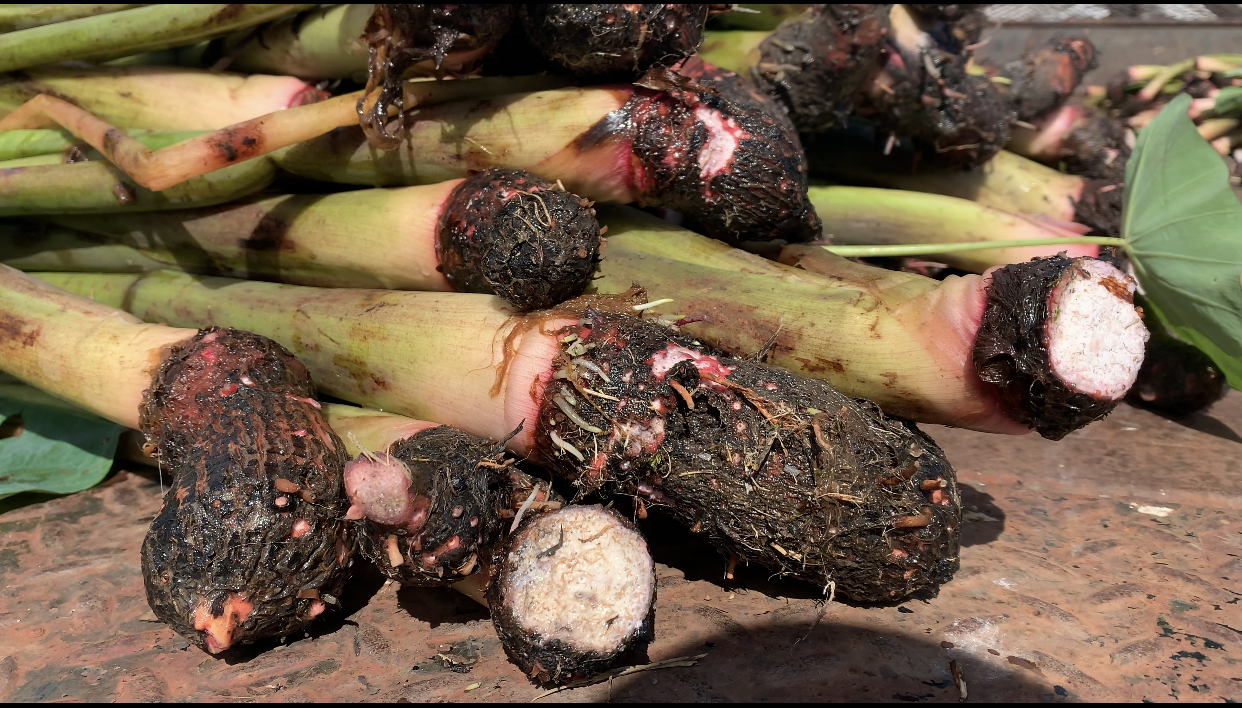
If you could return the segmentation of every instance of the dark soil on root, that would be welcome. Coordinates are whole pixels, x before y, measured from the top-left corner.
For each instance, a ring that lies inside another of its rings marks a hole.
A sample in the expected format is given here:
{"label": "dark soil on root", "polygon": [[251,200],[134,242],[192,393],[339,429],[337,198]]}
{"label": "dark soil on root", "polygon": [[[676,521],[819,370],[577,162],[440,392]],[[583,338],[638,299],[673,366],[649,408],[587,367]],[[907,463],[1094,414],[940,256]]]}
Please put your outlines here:
{"label": "dark soil on root", "polygon": [[694,54],[701,40],[709,9],[709,5],[665,4],[528,4],[520,6],[519,15],[528,39],[541,55],[557,66],[579,77],[600,81],[634,81],[655,66],[670,66]]}
{"label": "dark soil on root", "polygon": [[1176,416],[1188,415],[1204,409],[1219,400],[1225,394],[1225,379],[1210,358],[1196,347],[1173,337],[1144,304],[1142,296],[1136,296],[1135,301],[1144,311],[1143,319],[1151,335],[1146,345],[1145,356],[1134,385],[1125,398],[1129,404]]}
{"label": "dark soil on root", "polygon": [[1070,433],[1109,414],[1119,402],[1100,400],[1086,394],[1074,392],[1051,371],[1045,339],[1045,327],[1050,315],[1048,304],[1050,294],[1067,270],[1074,267],[1074,259],[1057,256],[1003,267],[993,271],[987,295],[987,302],[973,353],[974,365],[981,379],[996,385],[1009,413],[1019,422],[1030,427],[1047,439],[1060,440]]}
{"label": "dark soil on root", "polygon": [[[448,426],[437,426],[393,444],[388,453],[406,463],[412,477],[410,492],[417,505],[426,505],[426,521],[416,530],[389,527],[369,520],[359,522],[359,546],[364,556],[370,560],[388,577],[407,585],[434,586],[451,584],[479,571],[502,532],[502,513],[511,507],[508,466],[514,461],[505,457],[502,447],[494,441],[476,437]],[[394,543],[403,563],[394,567],[390,556],[389,543]]]}
{"label": "dark soil on root", "polygon": [[818,5],[802,15],[786,21],[760,45],[761,57],[755,69],[755,75],[768,84],[774,93],[786,106],[799,132],[812,133],[843,126],[862,85],[873,73],[885,45],[890,5]]}
{"label": "dark soil on root", "polygon": [[521,311],[547,308],[581,294],[589,283],[599,261],[600,229],[590,202],[524,171],[493,169],[468,177],[450,196],[442,213],[437,244],[441,270],[458,291],[495,294]]}
{"label": "dark soil on root", "polygon": [[343,489],[344,447],[319,413],[315,389],[305,368],[281,346],[263,337],[235,330],[212,328],[169,352],[141,406],[141,429],[156,448],[162,470],[173,475],[172,484],[142,546],[142,568],[149,603],[155,615],[192,643],[205,648],[205,636],[194,628],[194,611],[208,605],[212,617],[220,617],[231,596],[241,596],[254,607],[232,636],[235,644],[290,634],[313,621],[311,589],[327,602],[339,595],[349,573],[355,546],[353,528],[342,520],[349,503]]}
{"label": "dark soil on root", "polygon": [[[807,197],[806,159],[796,133],[757,105],[736,103],[709,85],[687,85],[684,78],[672,73],[668,79],[651,79],[644,84],[662,89],[637,88],[629,101],[582,135],[577,144],[584,149],[619,135],[631,136],[632,153],[642,205],[676,210],[694,218],[709,235],[730,242],[745,240],[802,242],[818,239],[822,227]],[[719,165],[710,168],[703,166],[704,155],[720,149]],[[698,113],[702,110],[719,125],[711,130]]]}
{"label": "dark soil on root", "polygon": [[775,574],[807,580],[821,588],[834,584],[837,595],[859,601],[894,602],[911,593],[944,584],[958,568],[960,503],[953,469],[933,441],[908,422],[884,416],[873,403],[847,397],[820,380],[805,379],[778,368],[720,355],[664,327],[629,316],[587,310],[579,326],[567,331],[543,399],[536,437],[539,459],[586,494],[597,491],[633,497],[639,513],[668,513],[707,539],[728,558],[769,568]]}
{"label": "dark soil on root", "polygon": [[[504,4],[490,5],[472,4],[442,5],[410,4],[377,4],[363,36],[370,46],[367,89],[380,88],[379,99],[371,110],[362,115],[361,125],[371,144],[379,149],[394,149],[399,145],[403,134],[402,79],[409,68],[422,61],[432,60],[438,70],[449,53],[468,52],[496,45],[515,20],[516,6]],[[389,106],[401,108],[390,116]]]}
{"label": "dark soil on root", "polygon": [[927,153],[943,166],[977,165],[986,162],[1010,140],[1009,126],[1015,111],[987,77],[966,74],[963,57],[933,48],[918,56],[902,56],[891,44],[885,70],[891,80],[889,91],[871,90],[859,111],[874,122],[878,133],[893,133],[900,137],[907,137],[930,148]]}
{"label": "dark soil on root", "polygon": [[[503,544],[496,549],[491,565],[492,577],[488,587],[488,600],[493,624],[507,655],[532,681],[545,685],[557,685],[599,674],[616,665],[647,663],[646,651],[654,636],[655,589],[652,590],[652,605],[645,622],[628,638],[620,643],[617,652],[605,653],[581,650],[554,638],[549,639],[524,628],[515,615],[513,606],[504,600],[504,590],[508,585],[508,574],[519,571],[508,560],[509,551],[519,539],[522,533],[548,512],[527,515],[518,530]],[[613,510],[609,510],[620,525],[640,533],[632,523]]]}

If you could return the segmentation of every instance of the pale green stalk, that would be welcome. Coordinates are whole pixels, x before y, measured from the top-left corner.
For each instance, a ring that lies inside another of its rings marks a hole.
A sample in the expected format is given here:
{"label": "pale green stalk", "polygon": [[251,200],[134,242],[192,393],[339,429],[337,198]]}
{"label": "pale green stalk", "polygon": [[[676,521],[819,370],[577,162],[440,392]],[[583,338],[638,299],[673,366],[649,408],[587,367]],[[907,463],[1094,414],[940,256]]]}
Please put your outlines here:
{"label": "pale green stalk", "polygon": [[823,259],[833,261],[831,277],[767,260],[627,208],[605,206],[599,209],[600,222],[609,226],[609,244],[594,287],[601,293],[620,293],[636,283],[645,287],[651,300],[672,299],[650,311],[671,318],[704,315],[706,320],[684,326],[694,337],[736,355],[750,356],[772,343],[767,361],[805,376],[824,379],[848,395],[872,400],[891,415],[991,432],[1012,433],[1026,432],[1004,413],[994,392],[974,373],[971,354],[985,300],[979,276],[951,277],[943,281],[857,264],[823,253]]}
{"label": "pale green stalk", "polygon": [[14,4],[0,6],[0,33],[7,33],[77,19],[107,14],[147,6],[142,4]]}
{"label": "pale green stalk", "polygon": [[749,75],[749,70],[760,60],[759,45],[771,33],[763,31],[732,30],[730,31],[709,31],[705,33],[704,39],[699,48],[698,56],[704,61],[721,68],[743,75]]}
{"label": "pale green stalk", "polygon": [[[524,385],[511,380],[496,396],[492,395],[510,316],[499,299],[488,295],[318,288],[195,276],[161,270],[144,276],[42,273],[38,277],[62,288],[113,305],[118,304],[145,320],[189,327],[229,326],[267,336],[289,349],[311,372],[319,391],[365,406],[450,425],[487,438],[504,439],[526,414],[508,424],[504,400],[516,393],[529,395],[530,377]],[[551,356],[539,371],[546,373]]]}
{"label": "pale green stalk", "polygon": [[159,192],[153,192],[134,185],[126,175],[108,163],[99,161],[23,167],[0,172],[0,216],[105,213],[174,209],[223,203],[258,191],[269,185],[277,170],[270,160],[256,159],[236,164],[186,181]]}
{"label": "pale green stalk", "polygon": [[[888,249],[918,251],[917,255],[936,254],[945,264],[970,272],[981,273],[993,265],[1023,262],[1033,258],[1052,256],[1063,250],[1071,257],[1098,255],[1098,248],[1078,241],[1079,233],[959,198],[918,192],[860,187],[811,187],[808,195],[824,225],[824,236],[834,245],[827,247],[832,252],[844,255],[838,248],[856,245]],[[962,242],[985,242],[986,252],[973,248],[963,249],[956,246]],[[1029,243],[1038,242],[1040,246],[1014,247],[1019,242]]]}
{"label": "pale green stalk", "polygon": [[[344,4],[321,8],[295,18],[287,18],[264,28],[260,37],[249,40],[228,66],[230,71],[286,75],[312,79],[352,78],[365,83],[369,49],[362,37],[367,22],[375,7],[370,4]],[[224,39],[224,52],[228,53],[238,43],[247,39],[251,33],[245,30]]]}
{"label": "pale green stalk", "polygon": [[309,8],[314,5],[263,5],[192,4],[188,5],[154,5],[46,25],[0,35],[0,73],[48,63],[73,59],[99,61],[188,44],[273,20],[290,13]]}
{"label": "pale green stalk", "polygon": [[1126,242],[1123,238],[1078,236],[1076,237],[1018,240],[999,245],[996,241],[986,241],[962,243],[914,244],[884,245],[824,246],[825,250],[839,256],[849,258],[882,257],[900,257],[937,256],[978,251],[993,251],[1001,249],[1087,244],[1120,247]]}
{"label": "pale green stalk", "polygon": [[[0,161],[9,161],[28,157],[52,155],[60,156],[71,146],[85,147],[83,142],[66,131],[50,129],[20,129],[0,132]],[[155,150],[201,134],[204,131],[159,131],[131,130],[125,132],[150,149]],[[88,159],[104,159],[97,151],[87,148],[85,153]]]}
{"label": "pale green stalk", "polygon": [[0,244],[0,261],[25,270],[123,272],[142,272],[167,268],[190,272],[318,286],[448,291],[453,288],[440,270],[435,246],[442,206],[459,181],[436,185],[390,189],[370,189],[324,195],[282,195],[197,210],[50,218],[64,228],[53,228],[40,237]]}

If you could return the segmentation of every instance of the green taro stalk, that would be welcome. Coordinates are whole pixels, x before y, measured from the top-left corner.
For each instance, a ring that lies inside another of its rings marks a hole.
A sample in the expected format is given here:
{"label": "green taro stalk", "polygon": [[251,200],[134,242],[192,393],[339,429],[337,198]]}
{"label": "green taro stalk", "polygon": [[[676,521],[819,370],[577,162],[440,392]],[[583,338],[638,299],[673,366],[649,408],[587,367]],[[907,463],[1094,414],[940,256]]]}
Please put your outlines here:
{"label": "green taro stalk", "polygon": [[152,5],[63,21],[0,35],[0,73],[48,63],[67,60],[102,61],[139,53],[184,45],[269,21],[314,5],[248,5],[203,4],[199,5]]}

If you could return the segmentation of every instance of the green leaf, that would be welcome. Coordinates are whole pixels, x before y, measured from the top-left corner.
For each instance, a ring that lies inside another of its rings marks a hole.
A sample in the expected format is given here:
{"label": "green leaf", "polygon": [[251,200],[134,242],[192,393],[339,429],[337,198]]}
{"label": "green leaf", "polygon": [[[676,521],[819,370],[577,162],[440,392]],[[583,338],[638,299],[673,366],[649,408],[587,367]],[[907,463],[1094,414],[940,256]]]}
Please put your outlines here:
{"label": "green leaf", "polygon": [[75,413],[56,407],[38,405],[0,398],[0,423],[11,417],[20,415],[23,430],[18,436],[0,439],[0,499],[22,492],[35,491],[66,494],[88,489],[103,480],[112,464],[122,427],[84,412]]}
{"label": "green leaf", "polygon": [[1242,206],[1230,186],[1228,171],[1220,157],[1198,133],[1186,113],[1191,98],[1182,94],[1169,103],[1141,133],[1127,166],[1122,233],[1138,279],[1156,313],[1172,330],[1210,355],[1233,388],[1242,390]]}

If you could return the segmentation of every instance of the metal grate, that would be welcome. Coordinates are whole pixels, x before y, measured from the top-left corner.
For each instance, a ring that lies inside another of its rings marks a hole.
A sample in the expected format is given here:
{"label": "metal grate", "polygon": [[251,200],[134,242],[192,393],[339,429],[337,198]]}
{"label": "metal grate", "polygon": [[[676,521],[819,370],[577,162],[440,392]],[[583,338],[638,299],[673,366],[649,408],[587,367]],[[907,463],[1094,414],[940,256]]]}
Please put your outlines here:
{"label": "metal grate", "polygon": [[1025,23],[1048,23],[1098,21],[1113,23],[1135,22],[1140,23],[1160,22],[1165,23],[1199,23],[1223,20],[1242,21],[1242,4],[1048,4],[1044,5],[1026,4],[994,4],[985,9],[985,13],[990,21],[998,23],[1020,22]]}

